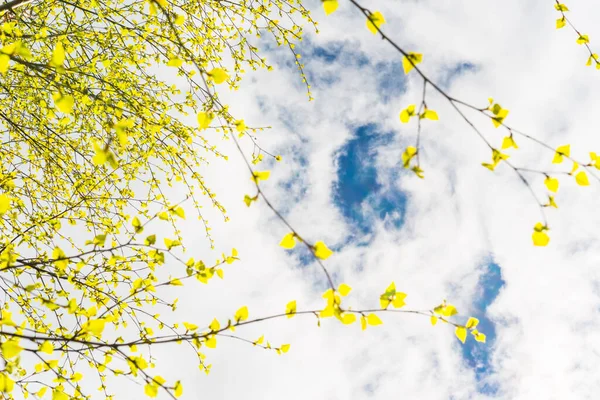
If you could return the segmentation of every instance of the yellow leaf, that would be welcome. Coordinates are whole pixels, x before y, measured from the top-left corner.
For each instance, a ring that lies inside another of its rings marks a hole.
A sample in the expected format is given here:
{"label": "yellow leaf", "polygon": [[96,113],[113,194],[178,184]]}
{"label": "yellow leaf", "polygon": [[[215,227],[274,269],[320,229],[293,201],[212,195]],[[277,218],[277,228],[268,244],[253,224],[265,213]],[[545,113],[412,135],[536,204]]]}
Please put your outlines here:
{"label": "yellow leaf", "polygon": [[183,286],[183,284],[180,279],[176,278],[170,280],[169,285],[178,286]]}
{"label": "yellow leaf", "polygon": [[253,171],[252,180],[256,183],[257,183],[261,180],[266,180],[268,179],[270,175],[270,171]]}
{"label": "yellow leaf", "polygon": [[556,29],[558,29],[562,28],[566,25],[566,21],[565,17],[562,17],[556,20]]}
{"label": "yellow leaf", "polygon": [[7,310],[3,309],[1,312],[0,327],[1,325],[16,326],[15,322],[13,321],[12,320],[12,313]]}
{"label": "yellow leaf", "polygon": [[177,206],[177,207],[169,209],[170,212],[178,216],[179,218],[184,219],[185,219],[185,213],[184,209],[180,206]]}
{"label": "yellow leaf", "polygon": [[52,396],[52,400],[69,400],[69,396],[65,393],[64,392],[62,387],[58,387],[54,389],[53,388]]}
{"label": "yellow leaf", "polygon": [[474,328],[478,325],[479,321],[477,318],[471,317],[470,317],[467,322],[465,327],[468,329]]}
{"label": "yellow leaf", "polygon": [[575,162],[574,161],[571,172],[568,174],[573,175],[575,171],[579,168],[579,164],[578,164]]}
{"label": "yellow leaf", "polygon": [[424,118],[432,120],[437,120],[439,119],[437,114],[436,111],[427,109],[426,108],[421,116],[421,118]]}
{"label": "yellow leaf", "polygon": [[281,345],[281,350],[283,353],[287,353],[288,352],[290,348],[290,344],[285,344]]}
{"label": "yellow leaf", "polygon": [[157,397],[158,393],[158,384],[157,386],[154,382],[150,382],[145,385],[144,390],[145,394],[149,397],[153,398]]}
{"label": "yellow leaf", "polygon": [[182,394],[183,393],[183,389],[180,381],[177,381],[175,384],[174,389],[174,393],[175,397],[180,397]]}
{"label": "yellow leaf", "polygon": [[118,130],[130,129],[134,127],[135,125],[135,118],[131,117],[132,118],[123,118],[118,121],[114,127]]}
{"label": "yellow leaf", "polygon": [[280,241],[280,246],[284,248],[285,249],[292,249],[294,248],[296,244],[295,239],[296,234],[292,232],[285,235],[281,242]]}
{"label": "yellow leaf", "polygon": [[91,242],[91,244],[93,244],[100,247],[104,247],[106,239],[106,235],[104,234],[99,234],[98,236],[97,234]]}
{"label": "yellow leaf", "polygon": [[207,128],[211,125],[210,124],[214,117],[214,114],[211,112],[199,112],[197,115],[197,120],[199,125],[199,129],[202,130]]}
{"label": "yellow leaf", "polygon": [[405,299],[407,295],[406,294],[401,292],[397,292],[395,295],[395,297],[393,301],[392,299],[392,304],[394,308],[400,308],[404,306],[405,304],[404,299]]}
{"label": "yellow leaf", "polygon": [[0,73],[4,74],[8,71],[9,67],[10,60],[10,56],[5,54],[0,54]]}
{"label": "yellow leaf", "polygon": [[320,312],[319,316],[323,318],[331,317],[335,314],[335,310],[333,306],[334,305],[328,304],[328,306]]}
{"label": "yellow leaf", "polygon": [[215,68],[211,70],[211,71],[207,73],[210,78],[217,84],[220,84],[224,82],[228,79],[229,79],[229,76],[224,69],[220,68]]}
{"label": "yellow leaf", "polygon": [[52,311],[55,311],[60,308],[58,305],[50,301],[44,300],[43,304],[49,309]]}
{"label": "yellow leaf", "polygon": [[460,327],[456,327],[455,332],[456,337],[464,344],[466,339],[467,334],[467,330],[465,327],[459,326]]}
{"label": "yellow leaf", "polygon": [[20,42],[13,42],[2,47],[2,48],[0,51],[5,54],[11,55],[15,54],[17,49],[20,44]]}
{"label": "yellow leaf", "polygon": [[333,300],[335,296],[334,291],[330,288],[323,293],[322,298],[326,299],[329,301],[333,302]]}
{"label": "yellow leaf", "polygon": [[220,328],[220,323],[216,319],[215,317],[209,326],[209,329],[211,329],[211,331],[218,331]]}
{"label": "yellow leaf", "polygon": [[417,150],[416,147],[410,146],[406,148],[402,155],[403,168],[408,168],[410,164],[411,159],[417,154]]}
{"label": "yellow leaf", "polygon": [[361,328],[362,330],[366,330],[367,326],[367,321],[365,317],[363,316],[361,316]]}
{"label": "yellow leaf", "polygon": [[339,5],[338,0],[322,0],[324,10],[326,15],[329,15],[336,11]]}
{"label": "yellow leaf", "polygon": [[23,349],[19,344],[19,340],[17,339],[10,339],[6,341],[0,346],[2,353],[3,357],[7,359],[10,359],[15,357],[18,356]]}
{"label": "yellow leaf", "polygon": [[388,287],[386,289],[383,295],[386,296],[392,296],[396,294],[396,289],[395,282],[392,281]]}
{"label": "yellow leaf", "polygon": [[558,208],[558,207],[553,196],[549,196],[549,198],[547,206],[554,207],[554,208]]}
{"label": "yellow leaf", "polygon": [[31,52],[22,42],[18,41],[17,44],[16,51],[15,55],[16,54],[20,56],[26,60],[30,60],[32,58],[32,54]]}
{"label": "yellow leaf", "polygon": [[244,202],[249,208],[252,202],[257,200],[259,196],[251,197],[249,195],[245,195],[244,198]]}
{"label": "yellow leaf", "polygon": [[45,341],[44,343],[39,346],[38,351],[48,354],[52,354],[54,350],[54,348],[51,342],[49,341]]}
{"label": "yellow leaf", "polygon": [[493,172],[496,166],[496,164],[484,163],[480,164]]}
{"label": "yellow leaf", "polygon": [[518,149],[518,147],[512,136],[508,136],[504,138],[502,144],[502,149],[506,149],[508,148],[513,147],[516,149]]}
{"label": "yellow leaf", "polygon": [[598,59],[598,55],[594,53],[595,54],[590,55],[586,63],[586,66],[591,66],[593,61],[595,61]]}
{"label": "yellow leaf", "polygon": [[53,263],[56,267],[58,269],[63,272],[65,271],[68,265],[69,261],[66,255],[63,250],[58,247],[56,247],[53,251],[52,255],[53,261],[54,259]]}
{"label": "yellow leaf", "polygon": [[174,21],[175,24],[179,26],[182,26],[184,24],[185,20],[185,16],[183,15],[177,15]]}
{"label": "yellow leaf", "polygon": [[550,238],[549,237],[544,231],[549,229],[548,228],[540,223],[537,223],[535,227],[534,226],[534,231],[532,235],[533,242],[535,246],[546,246],[549,242]]}
{"label": "yellow leaf", "polygon": [[257,164],[263,160],[264,156],[262,153],[259,153],[259,154],[255,156],[253,153],[253,158],[252,162],[255,166]]}
{"label": "yellow leaf", "polygon": [[263,343],[264,339],[264,335],[260,335],[262,336],[260,337],[255,341],[253,343],[254,346],[258,345]]}
{"label": "yellow leaf", "polygon": [[351,287],[344,283],[343,283],[339,285],[338,290],[341,296],[347,296],[351,290]]}
{"label": "yellow leaf", "polygon": [[434,308],[433,310],[436,314],[440,314],[441,315],[443,310],[445,306],[445,300],[444,303]]}
{"label": "yellow leaf", "polygon": [[217,343],[216,339],[214,335],[210,335],[205,341],[205,345],[208,347],[213,349],[216,348]]}
{"label": "yellow leaf", "polygon": [[327,318],[332,317],[335,313],[335,309],[333,306],[329,305],[323,309],[319,314],[319,317],[323,318]]}
{"label": "yellow leaf", "polygon": [[391,304],[391,300],[387,297],[383,296],[380,296],[380,304],[381,308],[386,309]]}
{"label": "yellow leaf", "polygon": [[247,319],[249,314],[247,306],[243,306],[236,312],[234,317],[236,321],[243,321]]}
{"label": "yellow leaf", "polygon": [[500,161],[508,159],[510,156],[507,154],[502,153],[499,151],[495,149],[492,149],[492,158],[494,165],[497,165]]}
{"label": "yellow leaf", "polygon": [[233,124],[236,126],[236,130],[239,132],[244,132],[247,128],[246,124],[245,124],[244,120],[238,120]]}
{"label": "yellow leaf", "polygon": [[[14,381],[7,375],[3,373],[0,373],[0,392],[9,392],[13,390],[14,386]],[[27,398],[28,396],[25,392],[23,397]],[[2,400],[6,397],[2,396]],[[10,398],[13,399],[12,395]]]}
{"label": "yellow leaf", "polygon": [[416,105],[412,104],[405,109],[401,111],[400,116],[400,121],[403,123],[408,123],[411,117],[415,115],[415,106]]}
{"label": "yellow leaf", "polygon": [[405,74],[407,74],[418,64],[422,62],[423,56],[422,54],[410,52],[408,56],[404,56],[402,59],[402,63]]}
{"label": "yellow leaf", "polygon": [[154,245],[156,242],[156,235],[152,234],[154,235],[151,235],[147,236],[144,242],[146,246]]}
{"label": "yellow leaf", "polygon": [[193,331],[197,330],[198,328],[198,326],[197,325],[186,322],[183,322],[183,324],[186,329],[186,330]]}
{"label": "yellow leaf", "polygon": [[579,44],[585,44],[589,43],[589,39],[588,35],[584,34],[582,35],[580,35],[576,41]]}
{"label": "yellow leaf", "polygon": [[294,301],[290,301],[286,306],[286,313],[288,318],[292,318],[295,315],[297,308],[296,300],[292,300]]}
{"label": "yellow leaf", "polygon": [[549,190],[556,193],[558,189],[559,185],[559,183],[558,179],[554,178],[552,178],[548,176],[544,181],[544,183],[548,189]]}
{"label": "yellow leaf", "polygon": [[356,317],[355,314],[351,313],[344,313],[342,317],[341,322],[344,324],[351,324],[355,322],[356,321]]}
{"label": "yellow leaf", "polygon": [[486,335],[480,332],[478,332],[474,337],[476,341],[484,343],[486,342]]}
{"label": "yellow leaf", "polygon": [[367,323],[372,326],[381,325],[382,323],[382,322],[379,317],[375,314],[372,313],[367,316]]}
{"label": "yellow leaf", "polygon": [[[2,373],[0,373],[0,392],[11,393],[14,389],[14,382],[9,375]],[[11,400],[14,397],[10,396]],[[27,398],[27,395],[25,395],[25,398]]]}
{"label": "yellow leaf", "polygon": [[98,142],[94,142],[93,146],[94,146],[95,155],[92,159],[92,163],[95,165],[103,165],[107,160],[107,153],[104,149]]}
{"label": "yellow leaf", "polygon": [[589,181],[587,175],[584,171],[580,171],[575,177],[577,184],[581,185],[582,186],[587,186],[589,185]]}
{"label": "yellow leaf", "polygon": [[564,145],[557,148],[552,162],[558,164],[558,163],[562,163],[563,159],[563,155],[564,156],[570,157],[570,145]]}
{"label": "yellow leaf", "polygon": [[91,318],[93,316],[97,315],[97,308],[94,306],[91,307],[85,311],[85,315],[89,318]]}
{"label": "yellow leaf", "polygon": [[411,169],[419,178],[424,179],[424,172],[418,165],[414,165]]}
{"label": "yellow leaf", "polygon": [[372,13],[368,16],[366,24],[368,29],[374,34],[377,34],[378,30],[385,22],[385,20],[381,12],[377,11]]}
{"label": "yellow leaf", "polygon": [[183,64],[183,60],[179,58],[175,57],[170,59],[169,60],[167,63],[167,67],[174,67],[178,68],[182,66]]}
{"label": "yellow leaf", "polygon": [[333,251],[328,248],[323,241],[319,241],[315,243],[314,248],[314,253],[317,258],[325,260],[326,259],[330,257],[333,253]]}
{"label": "yellow leaf", "polygon": [[492,118],[492,121],[495,127],[497,128],[502,125],[503,121],[506,117],[507,116],[509,111],[503,109],[497,116]]}
{"label": "yellow leaf", "polygon": [[438,320],[438,317],[437,317],[433,315],[430,318],[431,325],[434,326],[435,326]]}
{"label": "yellow leaf", "polygon": [[10,209],[11,205],[11,201],[9,197],[5,194],[1,194],[0,197],[0,215],[2,215],[4,214]]}
{"label": "yellow leaf", "polygon": [[59,41],[56,45],[54,50],[50,61],[50,65],[54,67],[62,67],[64,63],[65,59],[65,51],[62,43],[60,42]]}
{"label": "yellow leaf", "polygon": [[163,238],[164,242],[167,249],[170,250],[174,247],[181,245],[181,244],[182,243],[177,240],[172,240],[167,238]]}
{"label": "yellow leaf", "polygon": [[568,7],[566,5],[562,4],[561,4],[557,2],[554,7],[558,11],[564,12],[569,11]]}
{"label": "yellow leaf", "polygon": [[444,306],[441,311],[441,315],[445,316],[446,317],[450,317],[454,315],[458,314],[458,312],[454,305],[448,304]]}
{"label": "yellow leaf", "polygon": [[96,319],[94,320],[90,320],[84,323],[83,327],[83,331],[85,332],[89,332],[98,337],[101,337],[103,331],[105,326],[106,320],[104,319]]}
{"label": "yellow leaf", "polygon": [[73,96],[69,95],[63,95],[60,93],[54,93],[53,97],[55,105],[60,111],[66,114],[70,114],[72,112],[74,105],[74,100]]}

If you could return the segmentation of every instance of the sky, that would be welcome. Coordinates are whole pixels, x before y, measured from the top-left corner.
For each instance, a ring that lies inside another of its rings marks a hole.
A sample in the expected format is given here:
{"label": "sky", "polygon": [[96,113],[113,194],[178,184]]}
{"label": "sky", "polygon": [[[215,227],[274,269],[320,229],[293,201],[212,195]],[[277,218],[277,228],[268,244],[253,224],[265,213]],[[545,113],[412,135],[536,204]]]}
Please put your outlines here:
{"label": "sky", "polygon": [[[445,299],[456,306],[463,324],[468,316],[477,316],[488,343],[459,342],[448,324],[431,325],[428,318],[414,315],[382,315],[383,324],[361,332],[359,325],[347,326],[325,319],[319,328],[314,317],[297,317],[256,324],[235,332],[253,341],[262,334],[273,344],[291,343],[290,351],[282,357],[236,340],[219,339],[217,349],[205,351],[213,371],[207,376],[198,370],[191,351],[176,345],[156,348],[157,371],[169,380],[182,379],[185,399],[365,399],[395,397],[427,399],[593,399],[600,391],[600,300],[599,181],[592,179],[589,187],[579,187],[568,174],[572,164],[552,165],[553,152],[516,135],[519,150],[508,150],[515,165],[555,173],[562,183],[556,198],[559,210],[546,210],[551,240],[547,248],[535,248],[530,240],[533,226],[542,218],[531,193],[505,164],[491,172],[480,165],[492,158],[489,150],[443,98],[429,89],[426,103],[439,114],[440,121],[423,121],[421,161],[425,174],[423,181],[401,167],[401,153],[415,141],[416,121],[401,125],[397,114],[406,106],[420,102],[422,82],[416,74],[403,75],[400,55],[366,29],[364,17],[343,0],[338,11],[326,18],[318,1],[306,3],[319,23],[320,34],[308,31],[298,47],[316,101],[310,103],[289,51],[260,43],[275,70],[248,73],[238,92],[222,89],[221,97],[248,126],[272,126],[256,136],[262,146],[283,157],[281,162],[266,160],[256,168],[272,171],[264,186],[265,194],[299,232],[311,241],[324,240],[336,253],[324,263],[338,284],[344,282],[354,288],[346,301],[355,308],[378,307],[378,296],[393,280],[398,290],[408,293],[406,309],[429,310]],[[490,96],[510,111],[506,123],[554,147],[569,143],[575,158],[588,161],[588,151],[600,152],[600,139],[595,117],[599,108],[600,71],[585,66],[587,52],[570,29],[554,30],[557,14],[551,1],[405,1],[376,1],[367,5],[386,16],[382,30],[406,50],[423,53],[422,71],[454,97],[485,108]],[[284,312],[286,302],[296,299],[299,310],[323,308],[321,294],[328,286],[318,266],[301,250],[286,251],[277,245],[288,231],[261,200],[247,208],[241,199],[254,192],[248,174],[231,141],[214,132],[205,133],[230,159],[214,161],[203,173],[232,218],[226,224],[215,210],[209,210],[217,251],[208,249],[202,230],[191,220],[182,229],[191,252],[209,261],[236,247],[242,260],[227,267],[224,280],[164,293],[179,298],[180,309],[170,318],[200,322],[230,318],[238,307],[247,304],[252,318]],[[590,36],[592,49],[600,35],[600,3],[589,1],[568,4],[573,24]],[[480,116],[466,112],[488,141],[499,147],[506,133]],[[527,174],[536,197],[546,199],[543,175]],[[120,395],[136,396],[141,388],[124,381]],[[242,148],[251,153],[250,141],[241,139]]]}

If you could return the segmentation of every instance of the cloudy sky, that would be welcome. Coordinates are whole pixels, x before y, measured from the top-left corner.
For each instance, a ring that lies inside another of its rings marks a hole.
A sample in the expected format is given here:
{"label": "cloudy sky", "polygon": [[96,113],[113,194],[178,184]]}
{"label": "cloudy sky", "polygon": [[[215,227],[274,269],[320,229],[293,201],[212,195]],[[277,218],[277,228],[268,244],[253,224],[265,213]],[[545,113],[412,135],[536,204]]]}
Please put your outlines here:
{"label": "cloudy sky", "polygon": [[[254,341],[262,334],[273,344],[291,343],[291,350],[282,357],[235,340],[219,339],[217,349],[206,352],[213,371],[207,376],[198,370],[192,353],[180,346],[156,348],[160,373],[169,380],[182,379],[185,399],[358,399],[395,397],[417,399],[592,399],[600,392],[600,299],[599,182],[593,179],[589,187],[579,187],[569,175],[557,175],[562,183],[555,199],[560,208],[547,210],[551,241],[546,249],[532,246],[532,228],[542,218],[532,195],[511,169],[501,163],[494,173],[480,166],[491,159],[490,151],[441,96],[429,89],[426,103],[439,114],[440,120],[423,122],[421,159],[424,181],[402,168],[401,153],[415,141],[416,121],[402,125],[397,116],[405,106],[420,103],[422,82],[416,73],[403,74],[400,55],[366,29],[364,17],[347,1],[341,0],[339,10],[326,18],[319,2],[307,2],[321,30],[317,36],[308,26],[305,40],[297,46],[316,100],[310,103],[290,53],[264,41],[261,46],[275,71],[248,73],[240,91],[220,93],[235,114],[252,126],[273,126],[256,135],[262,146],[284,158],[280,163],[266,159],[258,168],[273,171],[263,190],[296,229],[309,241],[323,240],[336,252],[325,264],[338,284],[344,282],[354,288],[346,303],[354,308],[378,307],[378,295],[394,280],[399,291],[407,292],[407,309],[428,310],[447,298],[463,316],[477,316],[489,341],[460,343],[449,325],[430,326],[428,318],[411,315],[382,315],[383,325],[361,331],[359,324],[343,326],[334,320],[325,320],[319,329],[313,316],[276,320],[236,330],[239,335]],[[576,43],[577,35],[570,29],[555,30],[556,11],[551,0],[537,1],[377,1],[363,4],[386,16],[382,30],[406,50],[423,53],[422,70],[452,96],[483,108],[491,96],[510,112],[506,123],[554,147],[570,143],[574,158],[587,161],[589,151],[600,152],[597,117],[600,106],[600,71],[586,66],[587,50]],[[286,251],[277,245],[288,230],[261,201],[247,208],[241,199],[254,191],[246,169],[231,142],[210,131],[206,133],[230,159],[214,161],[204,174],[232,218],[226,224],[216,212],[211,217],[217,252],[208,250],[202,229],[192,220],[185,227],[190,252],[208,262],[236,247],[242,259],[226,269],[224,279],[166,294],[180,297],[175,319],[209,323],[214,317],[227,320],[241,305],[248,305],[251,318],[284,312],[286,302],[297,299],[299,309],[322,308],[326,278],[302,250]],[[515,136],[520,149],[508,151],[514,165],[549,172],[569,172],[572,164],[551,165],[553,153],[531,141]],[[570,4],[569,17],[600,53],[600,2],[581,1]],[[465,111],[490,143],[499,147],[506,133],[484,117]],[[545,201],[547,194],[541,174],[526,174],[537,197]],[[139,398],[140,388],[124,384],[122,394]],[[243,147],[251,153],[250,141],[242,139]]]}

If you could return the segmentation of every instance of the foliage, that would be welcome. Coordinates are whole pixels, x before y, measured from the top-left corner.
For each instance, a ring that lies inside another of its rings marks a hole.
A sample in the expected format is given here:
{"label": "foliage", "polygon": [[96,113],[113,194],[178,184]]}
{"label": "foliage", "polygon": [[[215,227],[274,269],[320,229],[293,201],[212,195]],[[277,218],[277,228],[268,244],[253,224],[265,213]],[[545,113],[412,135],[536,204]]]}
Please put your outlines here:
{"label": "foliage", "polygon": [[[210,227],[200,208],[207,203],[219,209],[227,221],[226,211],[202,179],[209,155],[226,158],[203,136],[203,129],[211,128],[225,135],[251,131],[222,105],[214,87],[222,84],[236,90],[245,69],[270,68],[248,38],[265,35],[293,50],[292,40],[299,39],[303,29],[293,21],[295,17],[313,22],[304,8],[294,1],[266,1],[254,8],[245,3],[144,1],[124,2],[90,0],[38,2],[14,1],[0,6],[2,14],[0,67],[2,92],[0,117],[2,124],[0,213],[2,217],[1,282],[3,294],[2,317],[3,393],[42,396],[47,392],[55,400],[84,397],[79,381],[94,378],[82,366],[89,363],[106,398],[111,398],[105,379],[111,375],[135,375],[146,381],[146,395],[155,396],[159,386],[178,396],[182,391],[181,383],[165,381],[147,372],[152,362],[136,348],[158,342],[165,335],[193,342],[202,369],[209,371],[198,348],[215,345],[214,334],[195,334],[198,327],[190,323],[168,325],[160,320],[156,308],[176,310],[176,300],[163,301],[156,292],[161,286],[180,285],[190,277],[206,284],[215,275],[223,277],[222,266],[237,260],[236,250],[209,266],[200,260],[182,260],[172,251],[185,245],[176,221],[187,218],[181,202],[190,201],[211,245]],[[179,85],[161,78],[157,72],[166,66],[176,74]],[[185,122],[188,115],[197,116],[199,126]],[[288,21],[280,23],[271,16],[281,13]],[[235,322],[246,320],[247,314],[239,313]],[[183,193],[177,199],[167,194],[167,187],[171,193]],[[83,230],[89,238],[79,241]],[[155,329],[171,332],[161,336]],[[160,268],[168,262],[168,271]]]}

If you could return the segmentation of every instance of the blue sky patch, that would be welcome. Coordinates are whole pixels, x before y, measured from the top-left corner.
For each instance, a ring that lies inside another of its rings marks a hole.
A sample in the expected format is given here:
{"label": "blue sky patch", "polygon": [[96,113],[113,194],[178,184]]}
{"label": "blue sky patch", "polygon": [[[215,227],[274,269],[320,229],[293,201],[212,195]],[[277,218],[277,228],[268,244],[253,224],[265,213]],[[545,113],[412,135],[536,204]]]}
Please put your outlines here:
{"label": "blue sky patch", "polygon": [[464,74],[477,71],[477,66],[469,62],[462,62],[456,64],[452,66],[448,66],[444,71],[438,84],[445,89],[448,89],[454,79]]}
{"label": "blue sky patch", "polygon": [[496,394],[499,388],[487,378],[492,374],[491,357],[491,351],[495,342],[496,334],[494,323],[488,317],[486,313],[487,309],[495,300],[506,283],[502,278],[501,267],[492,261],[486,265],[484,273],[480,277],[478,286],[480,291],[473,305],[473,313],[479,320],[478,330],[486,334],[486,343],[483,345],[469,337],[467,341],[462,347],[462,354],[468,366],[474,370],[476,378],[478,382],[478,389],[480,393],[492,395]]}
{"label": "blue sky patch", "polygon": [[405,76],[401,61],[397,60],[398,61],[386,62],[381,62],[376,65],[378,84],[378,92],[382,97],[385,103],[389,102],[392,98],[400,96],[404,93],[406,88],[405,82]]}
{"label": "blue sky patch", "polygon": [[308,58],[321,61],[330,64],[335,62],[343,64],[344,66],[363,67],[369,64],[369,60],[363,52],[359,51],[350,51],[347,49],[351,48],[355,49],[357,47],[352,45],[347,41],[343,41],[329,42],[325,47],[323,46],[314,45],[308,40],[304,40],[302,48],[300,52]]}
{"label": "blue sky patch", "polygon": [[402,225],[406,203],[406,195],[398,190],[388,190],[378,179],[376,161],[378,148],[390,143],[393,135],[380,133],[375,125],[371,124],[356,129],[354,137],[345,144],[339,151],[337,177],[337,183],[334,188],[334,202],[348,222],[354,226],[362,235],[371,234],[374,220],[382,220],[394,227],[398,228]]}

